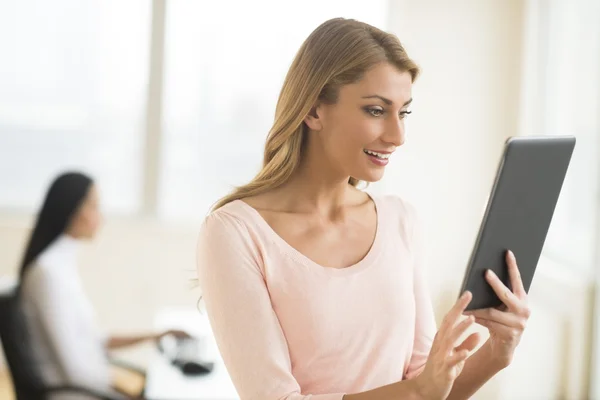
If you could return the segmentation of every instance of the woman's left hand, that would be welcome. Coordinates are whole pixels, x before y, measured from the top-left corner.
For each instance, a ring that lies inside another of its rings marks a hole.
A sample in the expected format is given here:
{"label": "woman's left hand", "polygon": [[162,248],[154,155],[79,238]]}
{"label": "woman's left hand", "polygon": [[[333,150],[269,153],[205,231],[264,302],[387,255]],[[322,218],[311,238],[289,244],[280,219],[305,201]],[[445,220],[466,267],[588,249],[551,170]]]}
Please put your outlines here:
{"label": "woman's left hand", "polygon": [[186,332],[182,330],[167,330],[158,335],[157,339],[159,340],[166,336],[172,336],[177,339],[188,339],[192,337],[191,335]]}
{"label": "woman's left hand", "polygon": [[489,330],[490,336],[486,344],[490,347],[491,355],[501,368],[505,368],[511,363],[514,352],[520,340],[530,316],[530,310],[527,303],[527,295],[522,282],[516,260],[512,252],[508,250],[506,257],[512,291],[489,269],[486,274],[486,279],[496,294],[502,301],[504,305],[497,308],[490,308],[465,312],[475,317],[475,321]]}

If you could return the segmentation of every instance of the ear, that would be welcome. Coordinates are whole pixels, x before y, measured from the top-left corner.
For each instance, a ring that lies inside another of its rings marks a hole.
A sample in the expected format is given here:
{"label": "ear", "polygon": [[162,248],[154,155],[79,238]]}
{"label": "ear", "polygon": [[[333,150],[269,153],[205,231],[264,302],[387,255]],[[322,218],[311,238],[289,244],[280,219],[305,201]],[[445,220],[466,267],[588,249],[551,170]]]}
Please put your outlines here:
{"label": "ear", "polygon": [[304,119],[305,124],[307,125],[309,129],[314,131],[318,131],[322,130],[323,126],[322,120],[319,115],[320,108],[319,105],[314,105]]}

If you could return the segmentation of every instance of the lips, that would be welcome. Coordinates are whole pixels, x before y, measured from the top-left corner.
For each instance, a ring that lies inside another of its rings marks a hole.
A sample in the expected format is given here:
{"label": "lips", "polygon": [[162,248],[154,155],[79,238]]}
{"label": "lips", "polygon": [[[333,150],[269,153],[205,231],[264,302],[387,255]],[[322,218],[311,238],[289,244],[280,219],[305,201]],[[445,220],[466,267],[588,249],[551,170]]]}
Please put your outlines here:
{"label": "lips", "polygon": [[365,149],[364,152],[369,155],[376,157],[379,159],[384,160],[388,160],[392,153],[386,152],[379,152],[371,150]]}

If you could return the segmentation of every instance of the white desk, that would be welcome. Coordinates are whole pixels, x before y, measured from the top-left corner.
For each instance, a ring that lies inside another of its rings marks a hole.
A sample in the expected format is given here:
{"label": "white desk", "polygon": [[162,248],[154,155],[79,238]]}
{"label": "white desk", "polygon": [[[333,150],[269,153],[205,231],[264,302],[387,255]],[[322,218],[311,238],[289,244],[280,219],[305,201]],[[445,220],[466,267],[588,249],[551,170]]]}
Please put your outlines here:
{"label": "white desk", "polygon": [[164,309],[155,318],[155,328],[160,331],[167,329],[183,329],[195,336],[207,338],[207,354],[215,364],[213,371],[207,375],[193,376],[186,376],[177,368],[172,365],[169,360],[157,351],[153,357],[147,370],[146,383],[146,398],[150,400],[238,400],[239,398],[218,352],[206,315],[202,315],[199,310],[191,309]]}

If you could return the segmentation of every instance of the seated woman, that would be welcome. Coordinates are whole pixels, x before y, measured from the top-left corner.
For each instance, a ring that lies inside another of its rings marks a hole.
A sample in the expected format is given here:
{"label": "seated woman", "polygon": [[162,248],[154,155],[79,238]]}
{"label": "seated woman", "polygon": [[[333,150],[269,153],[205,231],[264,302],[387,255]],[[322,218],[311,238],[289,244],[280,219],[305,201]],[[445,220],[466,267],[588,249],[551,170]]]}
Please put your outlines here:
{"label": "seated woman", "polygon": [[107,350],[159,339],[165,335],[172,334],[178,337],[187,336],[184,332],[174,331],[130,337],[106,337],[98,327],[93,308],[84,291],[77,269],[77,253],[80,241],[93,239],[101,221],[97,191],[92,179],[82,173],[65,173],[56,178],[49,189],[28,243],[20,269],[22,302],[29,327],[34,352],[44,383],[51,385],[70,384],[106,392],[114,389],[111,369],[107,356]]}

